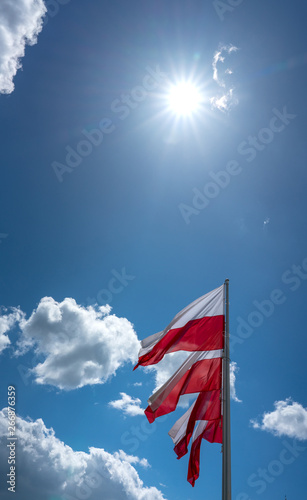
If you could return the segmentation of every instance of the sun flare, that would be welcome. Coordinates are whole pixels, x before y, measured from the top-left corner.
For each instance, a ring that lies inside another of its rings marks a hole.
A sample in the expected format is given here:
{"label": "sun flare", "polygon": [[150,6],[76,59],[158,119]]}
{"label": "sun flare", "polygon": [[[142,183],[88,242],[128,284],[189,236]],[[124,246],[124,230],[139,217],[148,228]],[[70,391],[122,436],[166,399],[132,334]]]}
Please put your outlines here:
{"label": "sun flare", "polygon": [[177,115],[182,116],[186,116],[191,115],[200,109],[202,98],[201,92],[197,88],[193,83],[187,82],[181,82],[170,87],[168,98],[169,109]]}

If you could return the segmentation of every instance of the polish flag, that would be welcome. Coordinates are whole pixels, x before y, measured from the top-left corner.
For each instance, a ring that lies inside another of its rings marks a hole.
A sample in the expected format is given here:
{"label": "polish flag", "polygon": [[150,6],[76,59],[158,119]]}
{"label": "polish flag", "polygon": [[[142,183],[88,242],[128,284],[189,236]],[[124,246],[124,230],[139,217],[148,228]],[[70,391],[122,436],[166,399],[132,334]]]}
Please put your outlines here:
{"label": "polish flag", "polygon": [[[199,394],[196,400],[186,413],[177,421],[169,432],[169,434],[173,441],[175,446],[174,449],[178,459],[185,455],[188,451],[188,446],[195,427],[196,422],[200,420],[206,420],[208,424],[206,428],[207,430],[206,435],[203,437],[210,442],[222,443],[221,409],[221,390],[217,391],[205,392]],[[215,412],[207,412],[210,405],[215,405]],[[211,414],[211,419],[207,417]],[[210,422],[214,422],[212,426]]]}
{"label": "polish flag", "polygon": [[[151,396],[148,401],[149,405],[145,411],[148,421],[151,423],[158,417],[169,413],[175,410],[178,402],[181,395],[198,393],[202,392],[219,393],[222,383],[222,349],[200,352],[197,351],[192,353],[166,383]],[[220,402],[213,398],[212,402],[206,410],[206,419],[211,420],[219,417],[217,413]]]}
{"label": "polish flag", "polygon": [[149,404],[145,411],[147,418],[150,423],[154,422],[157,417],[167,414],[175,410],[181,396],[185,394],[195,394],[197,398],[191,407],[174,425],[169,433],[175,445],[174,449],[178,459],[187,453],[190,440],[191,446],[188,473],[188,480],[193,487],[199,475],[200,447],[202,439],[212,442],[221,443],[223,438],[222,425],[223,421],[221,403],[222,381],[222,364],[224,344],[225,314],[225,284],[218,288],[201,297],[179,312],[165,330],[145,339],[141,343],[138,363],[134,369],[141,365],[145,366],[155,364],[162,360],[165,354],[180,351],[187,351],[191,353],[181,366],[162,387],[157,390],[148,400]]}
{"label": "polish flag", "polygon": [[[201,420],[203,421],[199,421],[193,436],[189,461],[188,470],[188,474],[187,479],[190,484],[194,487],[195,483],[199,476],[200,466],[200,448],[202,439],[205,439],[211,442],[222,442],[222,429],[221,420],[217,420],[207,421]],[[212,439],[218,439],[218,441],[212,441]]]}
{"label": "polish flag", "polygon": [[139,359],[135,369],[140,365],[145,366],[155,364],[162,360],[165,354],[177,351],[205,351],[223,349],[224,307],[224,284],[216,289],[199,298],[179,312],[167,327],[162,331],[148,337],[141,342],[141,348],[139,352]]}

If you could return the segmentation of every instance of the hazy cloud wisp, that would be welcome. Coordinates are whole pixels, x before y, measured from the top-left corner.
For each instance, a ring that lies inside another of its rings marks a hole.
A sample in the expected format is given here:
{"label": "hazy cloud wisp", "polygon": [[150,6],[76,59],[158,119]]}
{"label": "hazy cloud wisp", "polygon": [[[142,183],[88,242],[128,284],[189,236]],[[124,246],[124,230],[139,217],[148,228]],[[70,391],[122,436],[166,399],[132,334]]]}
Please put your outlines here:
{"label": "hazy cloud wisp", "polygon": [[232,45],[225,45],[215,52],[212,63],[213,73],[213,80],[216,82],[220,89],[218,95],[213,97],[210,99],[211,105],[221,111],[229,111],[230,109],[238,104],[238,100],[234,92],[235,89],[230,80],[233,71],[227,66],[227,62],[230,55],[238,50],[238,48]]}
{"label": "hazy cloud wisp", "polygon": [[[0,353],[9,346],[11,343],[9,337],[5,334],[10,330],[24,317],[23,313],[21,312],[19,308],[11,308],[12,312],[7,314],[2,314],[0,317]],[[4,312],[7,312],[6,308]]]}

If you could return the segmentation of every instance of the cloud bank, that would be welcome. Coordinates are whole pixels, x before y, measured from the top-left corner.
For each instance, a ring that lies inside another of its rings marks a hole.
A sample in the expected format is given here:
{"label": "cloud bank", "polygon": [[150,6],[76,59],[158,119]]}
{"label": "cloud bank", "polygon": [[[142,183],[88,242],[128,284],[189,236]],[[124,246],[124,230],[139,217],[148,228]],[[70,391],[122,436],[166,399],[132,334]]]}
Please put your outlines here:
{"label": "cloud bank", "polygon": [[57,302],[51,297],[46,297],[41,299],[37,309],[33,311],[29,319],[20,321],[21,339],[18,343],[18,349],[17,354],[21,355],[31,349],[35,349],[35,354],[45,360],[32,368],[36,383],[52,385],[60,389],[69,390],[79,388],[87,385],[102,384],[112,377],[120,367],[129,362],[135,363],[140,345],[132,324],[125,318],[120,318],[110,314],[111,306],[91,307],[79,306],[73,298],[66,298],[61,302]]}
{"label": "cloud bank", "polygon": [[[47,500],[54,498],[65,500],[76,500],[89,498],[93,500],[109,499],[116,500],[165,500],[162,494],[156,487],[145,487],[134,466],[148,467],[149,465],[146,459],[140,459],[135,456],[127,455],[122,449],[112,454],[100,448],[90,448],[88,453],[75,451],[57,438],[53,430],[47,428],[41,418],[33,422],[17,417],[18,457],[18,480],[16,484],[16,492],[20,500],[34,499]],[[0,411],[0,470],[4,472],[8,470],[7,425],[7,408]],[[7,500],[12,497],[12,493],[7,491],[7,485],[5,481],[0,482],[0,495],[3,500]]]}
{"label": "cloud bank", "polygon": [[25,49],[26,45],[33,45],[37,43],[37,35],[41,32],[43,25],[43,17],[47,10],[43,0],[1,0],[0,5],[0,93],[11,94],[14,89],[13,79],[21,65],[20,59],[25,56]]}
{"label": "cloud bank", "polygon": [[265,412],[262,417],[260,423],[256,420],[250,420],[254,428],[267,431],[277,436],[286,436],[291,438],[295,438],[299,440],[307,440],[307,408],[305,408],[299,403],[295,402],[290,398],[288,398],[284,401],[278,401],[274,403],[275,410],[271,412]]}

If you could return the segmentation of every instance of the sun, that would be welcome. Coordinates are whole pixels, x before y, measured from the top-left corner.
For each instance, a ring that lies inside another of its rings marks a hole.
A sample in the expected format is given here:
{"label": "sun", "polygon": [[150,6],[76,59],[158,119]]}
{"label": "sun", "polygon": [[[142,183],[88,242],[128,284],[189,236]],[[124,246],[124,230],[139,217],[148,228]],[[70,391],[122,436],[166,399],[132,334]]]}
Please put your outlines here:
{"label": "sun", "polygon": [[195,84],[188,82],[180,82],[176,84],[172,84],[169,90],[168,97],[168,104],[169,110],[178,116],[190,116],[196,112],[200,110],[202,101],[202,94]]}

